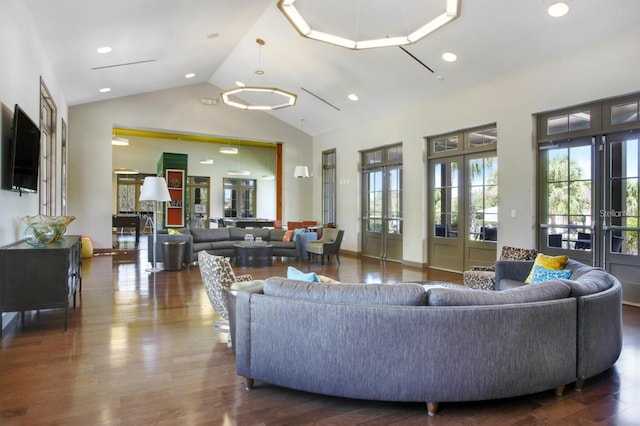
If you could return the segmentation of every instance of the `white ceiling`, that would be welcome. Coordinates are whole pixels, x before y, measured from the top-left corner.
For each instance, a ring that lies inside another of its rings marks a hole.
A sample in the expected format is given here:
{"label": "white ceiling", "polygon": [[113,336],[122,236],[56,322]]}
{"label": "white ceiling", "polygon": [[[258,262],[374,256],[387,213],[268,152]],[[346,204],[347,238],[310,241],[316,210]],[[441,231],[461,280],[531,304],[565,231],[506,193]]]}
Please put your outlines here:
{"label": "white ceiling", "polygon": [[[381,115],[447,92],[461,89],[540,62],[561,61],[565,54],[578,50],[588,51],[590,45],[629,36],[638,38],[637,21],[640,11],[640,0],[565,0],[571,7],[569,14],[561,18],[550,18],[545,9],[556,0],[461,0],[461,17],[413,45],[405,46],[406,50],[432,69],[432,73],[398,47],[353,51],[301,37],[277,9],[275,0],[112,0],[103,2],[82,0],[26,0],[69,105],[74,105],[197,83],[208,82],[223,89],[233,88],[237,79],[253,85],[278,87],[299,95],[295,106],[271,112],[276,117],[313,135]],[[349,0],[298,0],[299,9],[315,11],[308,18],[318,25],[327,20],[327,28],[364,34],[379,26],[383,36],[394,31],[382,26],[401,19],[407,27],[415,26],[414,17],[444,8],[445,0],[429,0],[427,11],[417,11],[427,0]],[[349,9],[353,3],[381,9],[370,16],[385,17],[374,22],[364,22],[370,15]],[[458,62],[448,64],[440,58],[444,51],[454,51],[458,56]],[[100,55],[95,49],[107,45],[114,49],[110,54]],[[259,60],[256,37],[266,40]],[[346,99],[353,91],[361,100],[354,102]],[[261,76],[254,74],[259,62],[265,74]],[[187,72],[195,72],[196,78],[184,79]],[[111,92],[104,94],[97,90],[110,86]],[[601,65],[595,57],[593,73]],[[219,103],[215,108],[232,108]]]}

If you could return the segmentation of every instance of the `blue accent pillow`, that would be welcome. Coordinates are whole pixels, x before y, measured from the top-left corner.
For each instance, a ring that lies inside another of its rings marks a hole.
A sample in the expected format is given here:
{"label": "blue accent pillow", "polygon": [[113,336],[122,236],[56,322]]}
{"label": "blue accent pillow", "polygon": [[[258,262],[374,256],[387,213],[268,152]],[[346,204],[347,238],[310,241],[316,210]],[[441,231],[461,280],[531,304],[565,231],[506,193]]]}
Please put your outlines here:
{"label": "blue accent pillow", "polygon": [[531,282],[533,284],[551,280],[556,279],[566,279],[570,278],[572,271],[567,269],[557,270],[548,269],[543,267],[539,265],[535,265],[533,269],[533,276]]}
{"label": "blue accent pillow", "polygon": [[311,283],[320,282],[319,278],[315,272],[305,273],[293,267],[289,266],[287,270],[287,278],[300,281],[310,282]]}
{"label": "blue accent pillow", "polygon": [[294,230],[292,238],[292,241],[296,241],[298,235],[306,232],[307,231],[303,228],[298,228]]}

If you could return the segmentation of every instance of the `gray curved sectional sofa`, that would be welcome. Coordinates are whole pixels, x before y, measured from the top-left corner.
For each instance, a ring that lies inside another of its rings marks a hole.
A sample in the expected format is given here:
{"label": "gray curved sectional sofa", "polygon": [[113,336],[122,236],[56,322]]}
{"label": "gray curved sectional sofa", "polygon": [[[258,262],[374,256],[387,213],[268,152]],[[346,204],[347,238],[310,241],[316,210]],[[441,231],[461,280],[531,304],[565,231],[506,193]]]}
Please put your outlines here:
{"label": "gray curved sectional sofa", "polygon": [[[254,237],[260,237],[263,241],[273,246],[273,256],[293,257],[299,260],[302,253],[302,245],[299,238],[295,241],[282,241],[286,231],[281,229],[255,228],[224,227],[209,229],[195,229],[183,228],[178,230],[179,234],[168,234],[166,230],[158,232],[156,242],[156,258],[158,262],[163,262],[162,243],[167,242],[185,242],[185,263],[197,262],[198,252],[203,250],[210,254],[227,257],[234,257],[234,245],[243,242],[246,234],[250,234]],[[148,261],[153,262],[153,252],[152,248],[153,238],[148,238]]]}
{"label": "gray curved sectional sofa", "polygon": [[271,278],[248,289],[230,292],[231,331],[235,349],[237,374],[246,378],[247,388],[252,388],[255,380],[303,391],[351,398],[390,401],[426,401],[429,415],[435,415],[440,402],[485,400],[510,397],[555,389],[556,394],[562,394],[565,385],[574,382],[580,389],[584,380],[609,368],[618,358],[621,348],[621,284],[604,271],[571,262],[575,277],[526,286],[517,283],[521,276],[513,273],[531,269],[520,262],[498,262],[495,274],[510,288],[500,291],[443,288],[412,283],[386,284],[335,284],[307,283],[280,278]]}

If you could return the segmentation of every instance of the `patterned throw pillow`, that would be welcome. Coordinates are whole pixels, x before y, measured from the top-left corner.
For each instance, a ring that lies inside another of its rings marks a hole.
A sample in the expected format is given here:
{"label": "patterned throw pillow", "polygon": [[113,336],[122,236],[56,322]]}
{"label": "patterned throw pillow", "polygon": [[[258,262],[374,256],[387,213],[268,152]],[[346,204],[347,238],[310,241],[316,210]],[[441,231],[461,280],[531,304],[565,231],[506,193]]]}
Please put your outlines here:
{"label": "patterned throw pillow", "polygon": [[572,271],[565,269],[557,270],[549,269],[539,265],[534,265],[533,270],[533,276],[530,284],[534,284],[546,281],[550,281],[556,279],[568,279],[571,275]]}
{"label": "patterned throw pillow", "polygon": [[562,270],[565,266],[568,261],[568,256],[564,255],[558,256],[550,256],[539,253],[536,258],[533,266],[526,280],[525,279],[525,283],[531,283],[533,276],[535,266],[538,265],[543,267],[547,269],[556,270]]}
{"label": "patterned throw pillow", "polygon": [[305,273],[293,267],[289,266],[287,270],[287,278],[290,279],[312,283],[316,282],[320,282],[318,275],[314,272]]}
{"label": "patterned throw pillow", "polygon": [[167,231],[168,234],[171,235],[182,235],[179,231],[175,229],[169,228]]}

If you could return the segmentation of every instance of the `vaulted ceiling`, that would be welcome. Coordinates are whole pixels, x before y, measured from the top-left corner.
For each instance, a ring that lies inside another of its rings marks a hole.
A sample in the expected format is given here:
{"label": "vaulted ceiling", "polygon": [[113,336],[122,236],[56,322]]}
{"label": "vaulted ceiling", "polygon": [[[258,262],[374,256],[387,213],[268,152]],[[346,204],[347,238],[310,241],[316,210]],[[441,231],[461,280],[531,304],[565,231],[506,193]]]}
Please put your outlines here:
{"label": "vaulted ceiling", "polygon": [[[354,51],[301,37],[276,6],[276,0],[113,0],[102,2],[82,0],[26,0],[68,103],[75,105],[197,83],[208,82],[224,90],[234,87],[238,79],[249,85],[277,87],[299,95],[295,106],[268,112],[276,117],[313,135],[319,134],[414,105],[427,99],[488,81],[538,63],[563,60],[563,56],[580,51],[588,55],[591,44],[614,43],[622,37],[638,37],[637,20],[640,15],[640,0],[564,0],[570,7],[569,14],[560,18],[550,18],[546,9],[556,0],[461,0],[460,17],[413,45]],[[444,11],[446,0],[349,0],[296,0],[301,10],[310,11],[309,21],[328,31],[347,31],[353,38],[378,31],[383,37],[395,31],[392,25],[410,28]],[[447,50],[458,55],[457,62],[445,62],[441,56]],[[111,53],[100,54],[95,50],[103,46],[111,46]],[[583,72],[592,73],[603,65],[594,57],[594,68]],[[358,94],[358,102],[347,99],[349,93]],[[255,41],[259,38],[266,42],[261,48]],[[263,75],[255,74],[257,67],[264,71]],[[233,108],[220,103],[215,108]],[[106,86],[112,91],[99,93]],[[186,73],[195,73],[187,80]]]}

